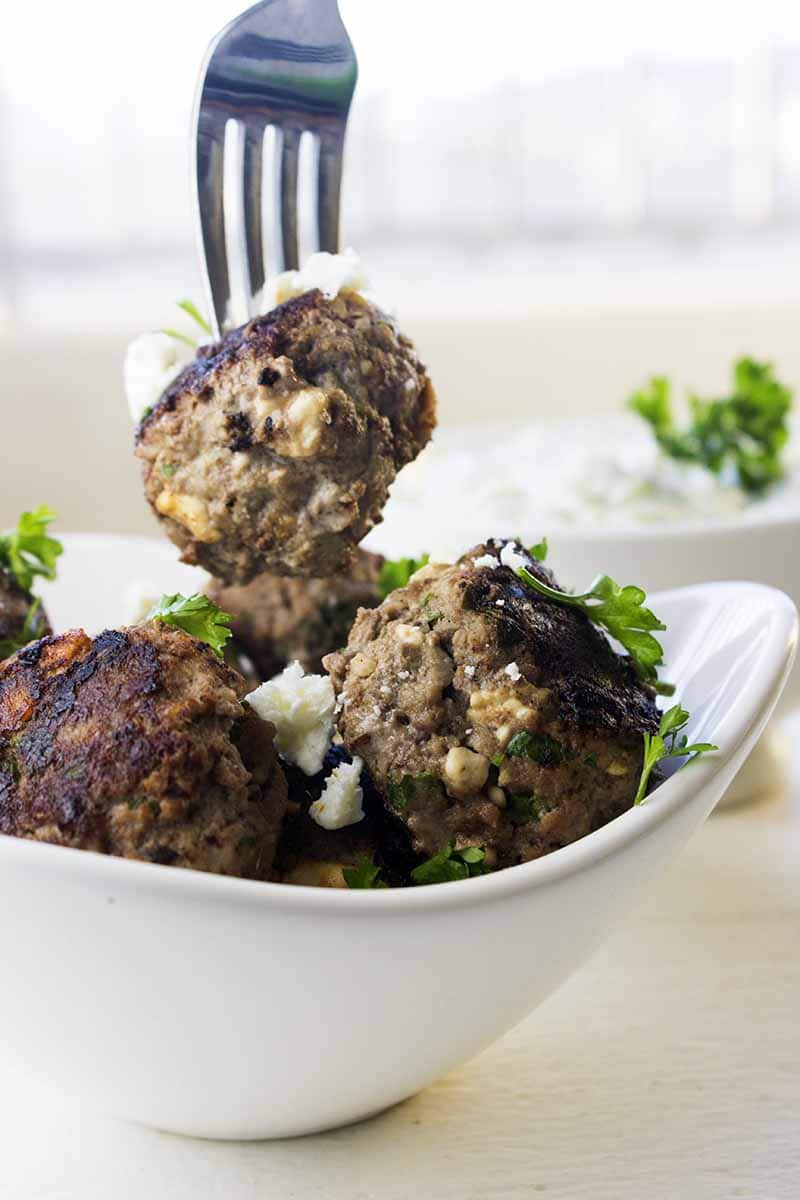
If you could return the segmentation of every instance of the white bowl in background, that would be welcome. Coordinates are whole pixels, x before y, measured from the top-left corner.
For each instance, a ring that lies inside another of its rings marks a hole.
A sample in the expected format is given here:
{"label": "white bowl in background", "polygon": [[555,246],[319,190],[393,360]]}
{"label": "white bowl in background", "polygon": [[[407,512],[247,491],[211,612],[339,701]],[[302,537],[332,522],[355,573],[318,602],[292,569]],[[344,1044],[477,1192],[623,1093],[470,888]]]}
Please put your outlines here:
{"label": "white bowl in background", "polygon": [[[0,837],[0,905],[14,922],[4,947],[4,986],[0,991],[0,1051],[3,1061],[115,1115],[185,1134],[223,1138],[279,1137],[327,1129],[367,1116],[409,1096],[481,1050],[523,1018],[584,961],[654,871],[683,844],[724,792],[762,731],[785,684],[797,641],[797,611],[785,595],[757,584],[731,583],[683,589],[653,597],[670,628],[664,639],[670,671],[692,716],[691,735],[718,743],[720,750],[672,776],[640,807],[543,859],[463,883],[381,892],[338,892],[230,879]],[[166,590],[189,580],[160,542],[87,536],[69,540],[61,580],[48,597],[59,624],[103,624],[132,575],[159,576]]]}

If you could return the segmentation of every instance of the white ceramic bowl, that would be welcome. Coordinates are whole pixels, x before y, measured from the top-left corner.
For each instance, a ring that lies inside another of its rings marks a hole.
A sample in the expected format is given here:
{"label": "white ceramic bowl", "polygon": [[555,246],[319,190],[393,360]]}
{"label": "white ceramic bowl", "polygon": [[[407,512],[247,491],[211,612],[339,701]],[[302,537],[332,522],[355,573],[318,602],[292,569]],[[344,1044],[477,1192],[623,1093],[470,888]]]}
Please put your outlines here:
{"label": "white ceramic bowl", "polygon": [[[0,1007],[0,1044],[3,1060],[113,1114],[172,1131],[218,1138],[255,1138],[302,1134],[357,1120],[409,1096],[482,1049],[518,1022],[585,960],[618,916],[634,905],[645,880],[684,842],[720,798],[765,725],[788,675],[797,639],[797,613],[787,596],[759,585],[732,582],[665,593],[656,600],[670,627],[665,640],[671,672],[692,715],[691,735],[716,742],[721,750],[673,776],[644,804],[589,836],[541,860],[463,883],[387,892],[336,892],[228,879],[0,837],[0,906],[7,919]],[[168,550],[158,542],[82,537],[71,541],[62,581],[50,596],[59,624],[100,617],[132,573],[157,574]]]}

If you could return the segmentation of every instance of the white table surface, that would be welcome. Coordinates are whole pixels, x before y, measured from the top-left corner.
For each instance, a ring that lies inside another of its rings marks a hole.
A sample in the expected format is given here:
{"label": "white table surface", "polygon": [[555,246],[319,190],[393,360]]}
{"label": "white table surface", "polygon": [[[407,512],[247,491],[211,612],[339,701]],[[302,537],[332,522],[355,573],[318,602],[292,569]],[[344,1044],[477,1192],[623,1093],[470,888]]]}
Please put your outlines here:
{"label": "white table surface", "polygon": [[589,964],[533,1015],[497,1045],[420,1096],[363,1125],[295,1141],[242,1144],[200,1142],[164,1135],[94,1115],[0,1075],[0,1194],[4,1200],[367,1200],[562,1200],[740,1200],[795,1200],[800,1190],[800,724],[800,715],[783,725],[791,758],[786,784],[751,808],[716,813]]}

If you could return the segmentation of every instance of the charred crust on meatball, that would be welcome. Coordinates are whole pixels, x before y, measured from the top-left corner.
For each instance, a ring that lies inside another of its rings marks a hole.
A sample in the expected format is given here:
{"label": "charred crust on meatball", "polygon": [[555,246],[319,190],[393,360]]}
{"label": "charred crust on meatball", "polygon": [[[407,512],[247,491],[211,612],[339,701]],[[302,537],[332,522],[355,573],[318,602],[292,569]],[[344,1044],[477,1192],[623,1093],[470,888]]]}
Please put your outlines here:
{"label": "charred crust on meatball", "polygon": [[[389,809],[407,826],[415,852],[434,855],[446,846],[482,846],[490,868],[528,860],[573,841],[615,817],[632,805],[642,764],[644,733],[658,730],[653,690],[639,679],[629,659],[617,653],[582,611],[550,601],[521,583],[514,570],[499,563],[503,540],[475,546],[454,565],[430,564],[413,576],[407,587],[391,593],[378,608],[358,614],[345,649],[324,659],[339,697],[338,729],[346,749],[364,760]],[[529,569],[550,586],[557,586],[551,572],[525,554]]]}
{"label": "charred crust on meatball", "polygon": [[81,631],[45,638],[0,665],[0,833],[146,860],[253,878],[268,878],[286,799],[286,785],[273,751],[272,728],[240,703],[247,685],[207,647],[168,625],[155,623],[128,630],[109,630],[92,639]]}

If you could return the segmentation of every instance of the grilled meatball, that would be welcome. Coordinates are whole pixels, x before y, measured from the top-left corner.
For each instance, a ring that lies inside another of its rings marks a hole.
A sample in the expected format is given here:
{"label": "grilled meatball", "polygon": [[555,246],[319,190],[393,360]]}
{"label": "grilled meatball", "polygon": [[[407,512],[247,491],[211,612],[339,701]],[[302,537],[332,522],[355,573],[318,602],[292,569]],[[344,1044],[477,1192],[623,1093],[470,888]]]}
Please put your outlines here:
{"label": "grilled meatball", "polygon": [[227,587],[214,580],[207,591],[214,603],[234,617],[231,624],[236,645],[254,665],[260,680],[269,680],[293,661],[298,661],[307,673],[321,673],[323,656],[344,645],[358,609],[375,607],[380,601],[379,580],[382,558],[357,548],[351,569],[328,579],[306,579],[261,575],[247,585]]}
{"label": "grilled meatball", "polygon": [[[582,612],[550,602],[528,588],[498,558],[503,542],[475,547],[456,564],[426,566],[374,610],[359,613],[345,650],[324,660],[340,698],[339,729],[348,750],[364,759],[387,804],[407,826],[417,851],[431,856],[448,845],[484,847],[489,865],[505,866],[532,859],[573,841],[617,816],[633,802],[642,765],[644,732],[658,729],[653,691],[640,682],[629,659],[619,656]],[[514,543],[536,577],[556,587],[551,573]]]}
{"label": "grilled meatball", "polygon": [[278,833],[286,804],[286,783],[273,751],[273,728],[241,703],[245,682],[201,643],[163,623],[152,623],[136,628],[106,631],[92,640],[82,630],[36,641],[0,666],[0,833],[122,856],[223,874],[262,879],[269,877]]}
{"label": "grilled meatball", "polygon": [[413,459],[428,441],[434,424],[435,401],[432,386],[410,343],[381,311],[353,291],[343,291],[333,300],[311,290],[226,335],[219,344],[203,348],[138,426],[137,455],[142,459],[146,496],[187,563],[198,563],[223,582],[242,584],[267,571],[283,575],[330,576],[347,567],[354,547],[378,520],[396,471]]}
{"label": "grilled meatball", "polygon": [[[50,634],[51,628],[46,613],[41,605],[31,593],[21,588],[9,571],[0,568],[0,660],[26,642]],[[37,605],[31,619],[30,614],[34,605]]]}

